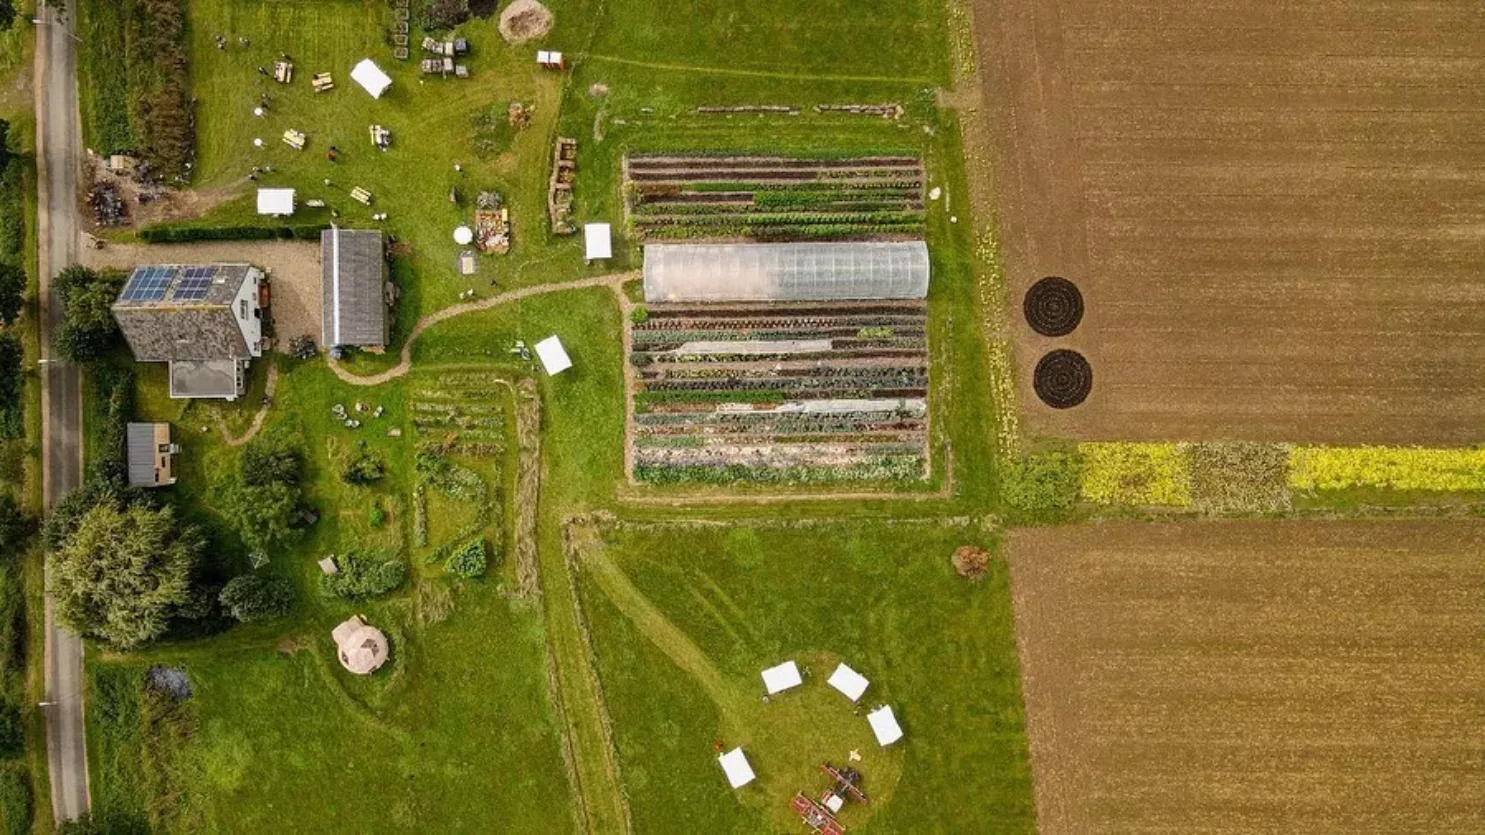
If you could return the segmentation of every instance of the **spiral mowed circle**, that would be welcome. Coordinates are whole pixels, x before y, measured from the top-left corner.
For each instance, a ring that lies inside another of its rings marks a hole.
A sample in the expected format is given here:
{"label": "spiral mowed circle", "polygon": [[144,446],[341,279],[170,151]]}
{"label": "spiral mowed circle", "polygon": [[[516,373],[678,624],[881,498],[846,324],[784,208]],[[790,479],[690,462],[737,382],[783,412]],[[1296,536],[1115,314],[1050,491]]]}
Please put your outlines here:
{"label": "spiral mowed circle", "polygon": [[1033,383],[1035,392],[1042,401],[1053,408],[1064,409],[1080,405],[1092,391],[1093,375],[1090,364],[1079,352],[1066,349],[1059,349],[1046,354],[1038,363],[1034,372]]}
{"label": "spiral mowed circle", "polygon": [[1084,312],[1083,299],[1079,290],[1073,282],[1059,276],[1048,276],[1038,281],[1029,288],[1024,299],[1023,308],[1025,317],[1030,327],[1039,334],[1050,337],[1065,336],[1075,330],[1081,321]]}

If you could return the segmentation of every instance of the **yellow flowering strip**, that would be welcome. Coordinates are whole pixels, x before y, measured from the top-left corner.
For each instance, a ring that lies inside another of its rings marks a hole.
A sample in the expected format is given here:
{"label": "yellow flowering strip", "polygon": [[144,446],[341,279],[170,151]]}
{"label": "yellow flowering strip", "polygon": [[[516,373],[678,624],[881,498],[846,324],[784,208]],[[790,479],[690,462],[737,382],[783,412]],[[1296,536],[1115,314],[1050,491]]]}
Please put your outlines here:
{"label": "yellow flowering strip", "polygon": [[1308,447],[1295,447],[1291,456],[1288,479],[1291,487],[1298,490],[1328,490],[1364,487],[1406,490],[1461,492],[1485,492],[1485,449],[1443,449],[1412,447],[1361,446],[1357,447]]}
{"label": "yellow flowering strip", "polygon": [[1083,461],[1080,492],[1083,500],[1094,503],[1139,506],[1164,506],[1185,507],[1191,504],[1191,472],[1187,444],[1173,443],[1087,442],[1078,445]]}

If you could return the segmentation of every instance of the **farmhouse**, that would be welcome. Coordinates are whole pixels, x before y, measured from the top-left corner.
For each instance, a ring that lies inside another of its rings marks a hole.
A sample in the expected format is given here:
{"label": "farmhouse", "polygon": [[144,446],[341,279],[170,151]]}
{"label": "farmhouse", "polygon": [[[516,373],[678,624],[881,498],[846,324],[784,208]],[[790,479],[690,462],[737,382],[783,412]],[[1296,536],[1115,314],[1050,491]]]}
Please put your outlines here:
{"label": "farmhouse", "polygon": [[724,244],[652,244],[644,247],[644,289],[647,302],[776,301],[864,300],[871,299],[925,299],[931,270],[925,241],[903,242]]}
{"label": "farmhouse", "polygon": [[243,394],[246,369],[251,359],[261,356],[264,347],[260,290],[264,284],[262,271],[247,264],[221,264],[213,265],[149,265],[135,268],[111,310],[137,362],[169,362],[170,397],[232,400]]}
{"label": "farmhouse", "polygon": [[382,232],[374,230],[346,230],[334,227],[321,233],[322,295],[322,344],[328,348],[353,347],[378,352],[384,349],[388,339],[390,291]]}
{"label": "farmhouse", "polygon": [[174,484],[176,480],[172,473],[173,458],[180,448],[171,442],[171,428],[169,423],[155,423],[129,422],[126,428],[126,441],[128,482],[131,487],[153,488]]}

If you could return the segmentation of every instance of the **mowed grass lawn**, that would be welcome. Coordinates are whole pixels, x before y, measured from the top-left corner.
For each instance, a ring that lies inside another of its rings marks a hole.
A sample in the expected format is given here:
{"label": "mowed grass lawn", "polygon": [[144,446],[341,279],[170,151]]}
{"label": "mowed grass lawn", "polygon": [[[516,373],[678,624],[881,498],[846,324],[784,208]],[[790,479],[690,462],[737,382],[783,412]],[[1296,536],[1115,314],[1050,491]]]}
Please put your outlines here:
{"label": "mowed grass lawn", "polygon": [[[934,521],[751,526],[656,525],[610,531],[599,555],[585,563],[580,586],[637,832],[751,832],[792,830],[786,805],[794,791],[818,792],[822,786],[812,755],[844,764],[850,747],[860,750],[865,791],[876,798],[868,813],[871,832],[1032,831],[1034,820],[1005,563],[997,559],[983,582],[973,584],[955,575],[948,557],[962,543],[996,546],[995,537],[970,527]],[[844,698],[824,685],[839,658],[872,679],[861,705],[891,704],[907,735],[903,742],[883,753]],[[793,657],[812,666],[805,686],[761,705],[761,669]],[[712,742],[744,746],[759,774],[759,782],[735,792],[727,787]],[[624,577],[616,581],[592,561],[609,561]]]}

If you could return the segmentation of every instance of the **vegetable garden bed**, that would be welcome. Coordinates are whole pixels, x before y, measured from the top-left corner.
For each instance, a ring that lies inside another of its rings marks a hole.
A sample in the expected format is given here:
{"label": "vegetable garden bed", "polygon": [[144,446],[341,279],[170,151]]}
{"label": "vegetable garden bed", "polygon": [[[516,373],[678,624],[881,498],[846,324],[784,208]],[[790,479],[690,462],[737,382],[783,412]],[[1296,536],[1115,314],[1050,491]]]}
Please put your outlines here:
{"label": "vegetable garden bed", "polygon": [[[655,305],[642,322],[631,325],[632,405],[634,412],[633,462],[635,479],[651,483],[823,483],[918,480],[927,477],[928,367],[925,306],[924,302],[741,305]],[[799,352],[789,349],[805,341],[818,350]],[[766,350],[769,342],[781,346],[777,353]],[[728,345],[746,346],[734,353]]]}

